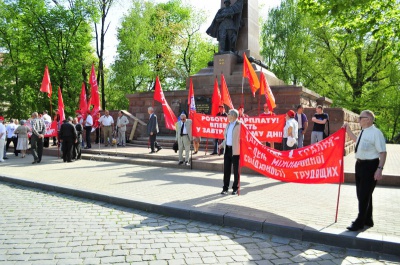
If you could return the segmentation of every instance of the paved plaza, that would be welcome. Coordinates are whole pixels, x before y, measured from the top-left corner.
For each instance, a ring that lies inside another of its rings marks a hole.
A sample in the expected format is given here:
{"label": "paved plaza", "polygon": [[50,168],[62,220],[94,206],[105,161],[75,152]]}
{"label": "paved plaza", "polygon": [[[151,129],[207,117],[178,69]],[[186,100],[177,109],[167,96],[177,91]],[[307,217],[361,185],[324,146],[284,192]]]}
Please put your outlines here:
{"label": "paved plaza", "polygon": [[[63,194],[24,187],[8,183],[0,183],[0,264],[72,264],[275,264],[399,264],[399,257],[373,252],[362,251],[300,241],[258,232],[231,227],[225,227],[213,224],[155,214]],[[111,172],[98,164],[103,171]],[[54,160],[53,164],[64,165]],[[84,164],[75,163],[78,168]],[[65,172],[65,178],[69,172]]]}

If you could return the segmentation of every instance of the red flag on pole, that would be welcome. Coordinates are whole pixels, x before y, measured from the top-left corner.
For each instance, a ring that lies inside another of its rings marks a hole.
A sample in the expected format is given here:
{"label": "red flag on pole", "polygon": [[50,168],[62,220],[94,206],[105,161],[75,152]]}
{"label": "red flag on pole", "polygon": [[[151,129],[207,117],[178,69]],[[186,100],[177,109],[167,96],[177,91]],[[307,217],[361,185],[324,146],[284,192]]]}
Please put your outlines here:
{"label": "red flag on pole", "polygon": [[[89,104],[93,105],[93,108],[91,113],[92,117],[96,116],[97,114],[100,110],[100,98],[99,94],[98,87],[95,70],[94,65],[93,63],[92,65],[89,83],[91,86],[91,103]],[[89,105],[88,110],[90,106],[91,105]]]}
{"label": "red flag on pole", "polygon": [[220,91],[219,91],[217,78],[215,78],[214,86],[214,90],[212,98],[212,106],[211,115],[214,116],[219,112],[219,105],[221,105],[221,98]]}
{"label": "red flag on pole", "polygon": [[167,129],[174,130],[175,130],[175,125],[178,120],[177,119],[177,118],[168,104],[164,96],[161,86],[158,76],[156,78],[155,90],[153,99],[161,103],[162,104],[165,121],[165,125]]}
{"label": "red flag on pole", "polygon": [[65,120],[65,115],[63,99],[61,89],[62,88],[58,87],[58,111],[60,118],[60,120],[61,122]]}
{"label": "red flag on pole", "polygon": [[51,98],[52,92],[52,88],[51,84],[50,77],[48,69],[48,67],[46,64],[45,68],[44,75],[43,77],[41,86],[40,91],[46,93],[48,93],[48,97]]}
{"label": "red flag on pole", "polygon": [[243,77],[248,78],[250,86],[250,88],[253,94],[253,97],[255,97],[255,93],[260,87],[260,83],[258,79],[257,75],[254,70],[245,53],[243,53],[243,59],[244,57],[243,66]]}
{"label": "red flag on pole", "polygon": [[234,109],[227,85],[223,74],[221,74],[221,100],[223,104],[227,105],[230,109]]}
{"label": "red flag on pole", "polygon": [[192,78],[190,78],[190,84],[188,96],[188,111],[189,119],[193,119],[192,118],[193,113],[196,113],[195,99],[194,96],[194,89],[193,85]]}
{"label": "red flag on pole", "polygon": [[83,82],[80,96],[80,100],[79,105],[80,113],[82,116],[84,120],[86,116],[88,108],[87,99],[85,85],[85,83]]}
{"label": "red flag on pole", "polygon": [[275,98],[270,87],[264,74],[261,71],[260,78],[260,95],[265,94],[266,100],[269,110],[271,113],[276,106],[275,102]]}

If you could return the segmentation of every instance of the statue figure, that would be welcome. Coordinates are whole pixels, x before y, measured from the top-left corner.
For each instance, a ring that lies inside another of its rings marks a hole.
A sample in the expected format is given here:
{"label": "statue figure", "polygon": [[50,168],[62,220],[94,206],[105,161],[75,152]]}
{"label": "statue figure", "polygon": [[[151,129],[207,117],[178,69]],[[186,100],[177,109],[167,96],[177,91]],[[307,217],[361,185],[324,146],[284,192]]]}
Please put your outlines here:
{"label": "statue figure", "polygon": [[207,30],[206,33],[212,37],[216,38],[219,42],[219,53],[229,52],[233,52],[235,51],[239,28],[241,27],[241,19],[244,2],[244,0],[239,0],[231,6],[231,0],[224,0],[225,7],[220,9],[219,9],[211,25]]}

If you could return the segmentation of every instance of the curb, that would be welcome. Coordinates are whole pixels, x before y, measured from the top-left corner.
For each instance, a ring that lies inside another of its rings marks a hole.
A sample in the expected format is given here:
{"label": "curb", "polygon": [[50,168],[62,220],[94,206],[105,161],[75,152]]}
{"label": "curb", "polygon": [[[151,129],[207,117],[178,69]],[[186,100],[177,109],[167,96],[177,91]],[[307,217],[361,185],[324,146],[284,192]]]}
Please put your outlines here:
{"label": "curb", "polygon": [[11,183],[27,187],[34,188],[61,193],[87,199],[105,202],[116,205],[159,214],[169,216],[197,221],[200,221],[223,226],[231,226],[293,239],[345,248],[350,248],[368,251],[383,253],[397,256],[400,248],[400,242],[398,239],[380,235],[364,235],[360,236],[354,232],[338,230],[326,228],[319,230],[300,224],[293,222],[283,223],[273,219],[255,217],[253,216],[232,214],[228,212],[216,212],[206,208],[200,209],[196,209],[182,205],[172,204],[163,204],[147,201],[133,200],[128,198],[106,193],[100,193],[89,190],[72,188],[72,187],[40,182],[0,175],[0,182],[4,182]]}

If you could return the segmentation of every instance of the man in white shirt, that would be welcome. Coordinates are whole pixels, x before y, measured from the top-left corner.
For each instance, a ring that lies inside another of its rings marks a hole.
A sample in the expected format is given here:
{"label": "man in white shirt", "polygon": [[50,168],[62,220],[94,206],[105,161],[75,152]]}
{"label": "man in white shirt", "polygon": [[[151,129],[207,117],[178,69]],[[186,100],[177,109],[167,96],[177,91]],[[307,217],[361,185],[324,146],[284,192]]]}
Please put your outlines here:
{"label": "man in white shirt", "polygon": [[119,111],[118,114],[117,124],[116,127],[118,134],[118,146],[125,146],[126,144],[126,125],[130,123],[129,122],[128,118],[124,115],[123,115],[122,111]]}
{"label": "man in white shirt", "polygon": [[4,125],[3,126],[4,118],[5,117],[0,116],[0,162],[4,162],[3,155],[4,157],[4,148],[6,136],[6,129]]}
{"label": "man in white shirt", "polygon": [[[13,119],[11,119],[9,124],[6,127],[7,136],[7,140],[6,145],[5,152],[7,152],[10,144],[12,141],[14,148],[14,153],[17,157],[18,155],[18,153],[16,149],[17,143],[17,137],[14,133],[14,132],[17,127],[17,125],[15,124]],[[3,158],[6,158],[6,153],[5,153]]]}
{"label": "man in white shirt", "polygon": [[86,118],[83,122],[86,136],[86,145],[85,149],[90,149],[91,147],[91,139],[90,135],[92,130],[93,123],[93,119],[91,115],[89,110],[88,109]]}
{"label": "man in white shirt", "polygon": [[356,143],[355,150],[356,164],[355,171],[356,187],[358,202],[358,215],[356,219],[347,229],[351,231],[357,231],[363,229],[365,225],[370,227],[374,226],[372,215],[373,203],[372,194],[376,185],[377,181],[382,179],[382,171],[385,164],[387,152],[386,151],[386,141],[381,131],[373,125],[375,117],[373,111],[365,110],[360,113],[359,120],[362,131],[358,137],[353,133],[347,123],[343,125],[349,137]]}
{"label": "man in white shirt", "polygon": [[[192,139],[192,120],[188,119],[187,119],[185,114],[181,114],[179,119],[182,119],[175,124],[176,132],[176,141],[178,142],[179,158],[179,163],[177,164],[182,165],[184,162],[186,166],[190,166],[189,159],[190,146]],[[183,150],[185,150],[185,161],[183,161]]]}
{"label": "man in white shirt", "polygon": [[107,147],[110,142],[112,145],[112,134],[114,123],[113,117],[109,115],[109,111],[107,110],[105,110],[105,115],[101,116],[99,120],[99,123],[103,131],[104,139],[105,146]]}

